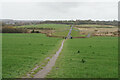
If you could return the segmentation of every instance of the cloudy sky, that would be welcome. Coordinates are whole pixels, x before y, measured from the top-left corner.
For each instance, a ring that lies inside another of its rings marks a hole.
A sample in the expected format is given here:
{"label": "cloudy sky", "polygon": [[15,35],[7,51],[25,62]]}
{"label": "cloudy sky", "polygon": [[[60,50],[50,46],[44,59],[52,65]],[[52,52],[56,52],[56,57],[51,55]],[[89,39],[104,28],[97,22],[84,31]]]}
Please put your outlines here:
{"label": "cloudy sky", "polygon": [[61,0],[62,1],[58,0],[59,1],[53,0],[29,0],[29,3],[28,0],[2,0],[0,4],[1,8],[0,9],[1,10],[0,13],[2,13],[2,15],[0,15],[1,18],[6,19],[16,19],[39,20],[72,20],[79,19],[83,20],[87,19],[98,20],[117,20],[118,18],[118,0],[90,0],[92,1],[88,0],[63,0],[65,1]]}

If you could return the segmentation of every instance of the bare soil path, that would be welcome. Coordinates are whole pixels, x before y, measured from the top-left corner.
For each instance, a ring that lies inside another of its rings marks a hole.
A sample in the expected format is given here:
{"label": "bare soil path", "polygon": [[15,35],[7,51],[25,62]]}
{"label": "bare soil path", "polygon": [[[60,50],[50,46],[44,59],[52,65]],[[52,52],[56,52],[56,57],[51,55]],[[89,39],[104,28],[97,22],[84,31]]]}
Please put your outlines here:
{"label": "bare soil path", "polygon": [[61,46],[54,56],[53,56],[45,67],[36,74],[35,73],[34,78],[45,78],[45,77],[50,71],[55,64],[56,60],[58,57],[63,47],[64,41],[63,39]]}

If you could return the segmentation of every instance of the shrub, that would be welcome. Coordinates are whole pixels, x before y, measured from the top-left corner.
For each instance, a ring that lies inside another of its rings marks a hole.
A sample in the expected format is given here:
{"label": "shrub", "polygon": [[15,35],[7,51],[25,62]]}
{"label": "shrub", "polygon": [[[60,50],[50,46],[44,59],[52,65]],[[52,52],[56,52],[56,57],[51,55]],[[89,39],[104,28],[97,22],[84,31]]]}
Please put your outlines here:
{"label": "shrub", "polygon": [[33,33],[35,32],[34,29],[30,32]]}
{"label": "shrub", "polygon": [[2,33],[27,33],[29,31],[27,29],[19,28],[8,27],[4,27],[3,29],[2,27]]}
{"label": "shrub", "polygon": [[37,33],[41,33],[39,31],[35,31]]}
{"label": "shrub", "polygon": [[30,32],[33,33],[41,33],[38,31],[34,31],[34,29]]}

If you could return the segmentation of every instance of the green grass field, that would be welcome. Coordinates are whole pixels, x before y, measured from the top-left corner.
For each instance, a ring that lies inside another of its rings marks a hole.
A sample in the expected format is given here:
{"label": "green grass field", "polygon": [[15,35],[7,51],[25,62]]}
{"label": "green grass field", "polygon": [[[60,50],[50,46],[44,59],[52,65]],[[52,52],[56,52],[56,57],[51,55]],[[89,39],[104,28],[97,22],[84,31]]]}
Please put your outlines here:
{"label": "green grass field", "polygon": [[67,31],[57,31],[51,35],[58,36],[67,37],[67,36],[69,32],[69,30],[65,30]]}
{"label": "green grass field", "polygon": [[63,49],[61,53],[56,62],[56,64],[49,74],[48,74],[47,78],[117,78],[118,76],[118,43],[118,38],[116,37],[95,37],[91,38],[87,38],[75,39],[70,39],[66,41],[65,41]]}
{"label": "green grass field", "polygon": [[[63,49],[58,58],[55,65],[51,71],[48,75],[47,78],[117,78],[118,76],[118,38],[116,37],[92,37],[90,38],[82,38],[76,39],[74,38],[65,40]],[[42,62],[45,62],[45,58],[53,56],[56,52],[60,46],[63,39],[52,37],[48,37],[47,38],[45,34],[35,33],[25,33],[27,34],[19,33],[11,33],[13,34],[8,33],[4,33],[2,37],[3,38],[2,45],[2,68],[3,66],[2,72],[3,78],[19,78],[24,76],[28,73],[38,64],[42,64]],[[58,24],[40,24],[38,25],[32,25],[18,26],[16,27],[29,28],[35,28],[33,27],[40,28],[54,28],[55,32],[51,35],[58,36],[62,36],[66,37],[69,33],[70,25]],[[73,37],[84,37],[87,35],[80,35],[79,31],[74,31],[79,29],[73,28],[71,35]],[[91,27],[101,27],[100,25],[91,25]],[[82,25],[80,26],[90,27],[89,25]]]}
{"label": "green grass field", "polygon": [[40,34],[3,34],[2,39],[3,37],[2,48],[2,68],[3,66],[2,72],[3,78],[18,78],[23,76],[33,68],[36,66],[34,65],[41,63],[45,58],[50,56],[51,55],[55,53],[61,44],[61,40],[63,39],[55,38],[51,38],[44,36],[46,35]]}
{"label": "green grass field", "polygon": [[74,29],[71,31],[71,36],[74,37],[86,37],[88,35],[80,35],[80,30],[76,28],[72,28]]}
{"label": "green grass field", "polygon": [[38,25],[28,25],[20,26],[16,26],[18,29],[18,27],[21,28],[51,28],[55,29],[55,32],[51,34],[54,36],[59,36],[66,37],[69,31],[70,27],[70,25],[60,24],[40,24]]}
{"label": "green grass field", "polygon": [[21,26],[17,26],[15,27],[24,28],[54,28],[56,30],[60,30],[69,29],[69,26],[71,25],[59,24],[39,24],[37,25],[27,25]]}

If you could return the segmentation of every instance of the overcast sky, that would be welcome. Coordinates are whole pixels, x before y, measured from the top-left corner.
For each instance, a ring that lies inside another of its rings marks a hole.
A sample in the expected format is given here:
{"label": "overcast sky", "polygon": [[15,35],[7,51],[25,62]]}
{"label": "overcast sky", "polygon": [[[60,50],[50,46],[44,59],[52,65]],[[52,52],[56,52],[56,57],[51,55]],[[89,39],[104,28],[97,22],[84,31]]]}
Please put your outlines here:
{"label": "overcast sky", "polygon": [[48,0],[29,0],[29,3],[28,0],[4,0],[4,1],[2,0],[1,5],[1,9],[0,13],[2,13],[2,16],[0,15],[1,18],[6,19],[25,19],[30,20],[28,19],[37,20],[68,20],[66,19],[72,20],[79,19],[86,20],[84,19],[101,20],[117,20],[118,18],[118,0],[98,0],[84,0],[84,3],[83,0],[69,0],[69,2],[66,0],[62,1],[58,0],[59,1],[52,0],[48,2]]}

